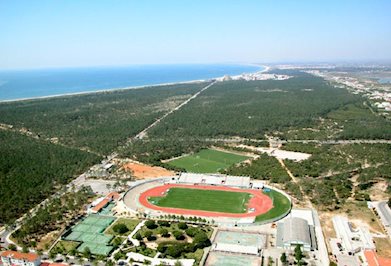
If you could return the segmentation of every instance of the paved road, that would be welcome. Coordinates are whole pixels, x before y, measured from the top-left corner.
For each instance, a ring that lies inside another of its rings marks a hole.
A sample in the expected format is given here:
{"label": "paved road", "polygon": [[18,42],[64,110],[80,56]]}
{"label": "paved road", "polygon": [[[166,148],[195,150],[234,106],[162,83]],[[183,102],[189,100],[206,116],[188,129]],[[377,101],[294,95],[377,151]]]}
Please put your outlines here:
{"label": "paved road", "polygon": [[[365,139],[358,139],[356,140],[272,140],[273,144],[279,145],[277,144],[296,143],[300,143],[307,144],[305,143],[324,144],[336,145],[341,144],[391,144],[391,140],[381,139],[377,140]],[[184,140],[202,140],[208,142],[215,142],[236,143],[240,143],[246,141],[248,141],[260,143],[270,141],[265,139],[256,139],[236,137],[234,138],[182,138],[178,138],[179,141]],[[150,141],[163,141],[163,138],[153,138],[155,139],[150,139]]]}

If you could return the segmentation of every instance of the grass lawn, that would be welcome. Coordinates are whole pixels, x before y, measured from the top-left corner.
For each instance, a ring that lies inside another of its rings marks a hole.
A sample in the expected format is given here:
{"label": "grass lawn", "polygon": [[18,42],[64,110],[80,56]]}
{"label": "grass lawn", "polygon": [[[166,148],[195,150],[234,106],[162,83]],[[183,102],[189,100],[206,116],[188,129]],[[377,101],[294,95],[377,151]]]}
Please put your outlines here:
{"label": "grass lawn", "polygon": [[216,173],[220,170],[225,169],[230,166],[245,160],[250,157],[235,154],[227,152],[217,151],[218,150],[206,149],[194,154],[183,157],[167,162],[167,164],[177,167],[187,169],[185,170],[189,172],[200,173]]}
{"label": "grass lawn", "polygon": [[291,208],[291,203],[287,197],[280,193],[274,190],[270,190],[269,192],[262,192],[272,198],[274,207],[271,210],[264,214],[257,216],[255,222],[260,222],[278,217],[283,214],[288,212]]}
{"label": "grass lawn", "polygon": [[78,242],[64,240],[60,240],[55,246],[53,249],[54,250],[62,249],[63,250],[67,253],[68,253],[72,250],[76,250],[76,248],[81,244]]}
{"label": "grass lawn", "polygon": [[105,233],[107,234],[114,235],[120,235],[112,230],[113,226],[117,224],[121,224],[121,223],[126,225],[129,230],[129,231],[124,234],[128,234],[134,230],[137,225],[138,225],[140,221],[136,219],[119,218],[119,219],[114,222],[109,228],[107,228]]}
{"label": "grass lawn", "polygon": [[185,209],[209,211],[229,213],[245,213],[247,209],[246,205],[251,196],[251,194],[244,192],[235,192],[227,191],[209,190],[182,188],[176,188],[171,188],[164,197],[152,197],[148,199],[150,203],[159,206]]}

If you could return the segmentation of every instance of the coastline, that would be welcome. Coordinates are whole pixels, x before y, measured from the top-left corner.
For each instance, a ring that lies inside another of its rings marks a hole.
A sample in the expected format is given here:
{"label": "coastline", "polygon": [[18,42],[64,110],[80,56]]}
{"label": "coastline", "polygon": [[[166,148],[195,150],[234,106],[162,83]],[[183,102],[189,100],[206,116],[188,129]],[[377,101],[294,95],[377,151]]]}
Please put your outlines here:
{"label": "coastline", "polygon": [[[181,84],[189,84],[205,82],[215,79],[223,78],[223,76],[218,76],[220,77],[215,77],[207,79],[203,79],[184,81],[173,82],[154,84],[135,86],[131,86],[114,88],[110,88],[98,90],[90,91],[86,91],[70,93],[56,94],[54,95],[40,96],[24,98],[12,99],[4,100],[0,100],[0,104],[5,103],[9,103],[25,101],[39,100],[43,100],[53,98],[73,96],[79,96],[91,94],[97,94],[102,93],[115,92],[127,90],[132,90],[143,89],[151,87],[158,87],[174,85]],[[253,64],[246,64],[249,65],[265,68],[263,70],[252,72],[243,73],[241,74],[254,73],[263,73],[269,71],[270,67],[265,65]]]}

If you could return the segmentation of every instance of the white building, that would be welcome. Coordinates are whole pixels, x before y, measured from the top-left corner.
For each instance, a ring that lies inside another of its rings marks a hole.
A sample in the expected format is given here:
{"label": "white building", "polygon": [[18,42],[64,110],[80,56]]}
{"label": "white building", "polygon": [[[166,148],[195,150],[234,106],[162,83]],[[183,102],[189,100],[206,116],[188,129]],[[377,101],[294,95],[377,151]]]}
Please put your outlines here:
{"label": "white building", "polygon": [[33,253],[23,253],[15,251],[8,250],[0,253],[1,261],[4,266],[12,266],[16,265],[25,266],[36,266],[40,265],[41,261],[40,257],[37,254]]}
{"label": "white building", "polygon": [[338,242],[342,247],[341,253],[344,254],[352,255],[363,250],[375,250],[376,248],[373,241],[372,237],[367,227],[359,227],[355,230],[347,218],[342,216],[334,216],[332,222],[333,220],[333,225],[335,230]]}
{"label": "white building", "polygon": [[306,219],[295,217],[288,217],[282,222],[277,224],[277,247],[288,249],[294,249],[298,245],[302,246],[303,250],[308,251],[315,250],[317,249],[317,245],[314,227],[313,225],[309,225]]}

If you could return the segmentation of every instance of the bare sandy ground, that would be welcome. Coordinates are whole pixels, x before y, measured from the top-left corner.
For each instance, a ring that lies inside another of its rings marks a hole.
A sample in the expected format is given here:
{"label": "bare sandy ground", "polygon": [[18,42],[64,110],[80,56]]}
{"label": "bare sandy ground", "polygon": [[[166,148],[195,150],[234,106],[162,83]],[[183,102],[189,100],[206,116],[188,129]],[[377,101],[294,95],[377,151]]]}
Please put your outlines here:
{"label": "bare sandy ground", "polygon": [[159,167],[151,166],[135,162],[130,162],[123,165],[122,168],[126,171],[132,172],[133,176],[137,179],[144,179],[160,177],[164,177],[176,175],[173,171],[170,171],[161,167]]}

